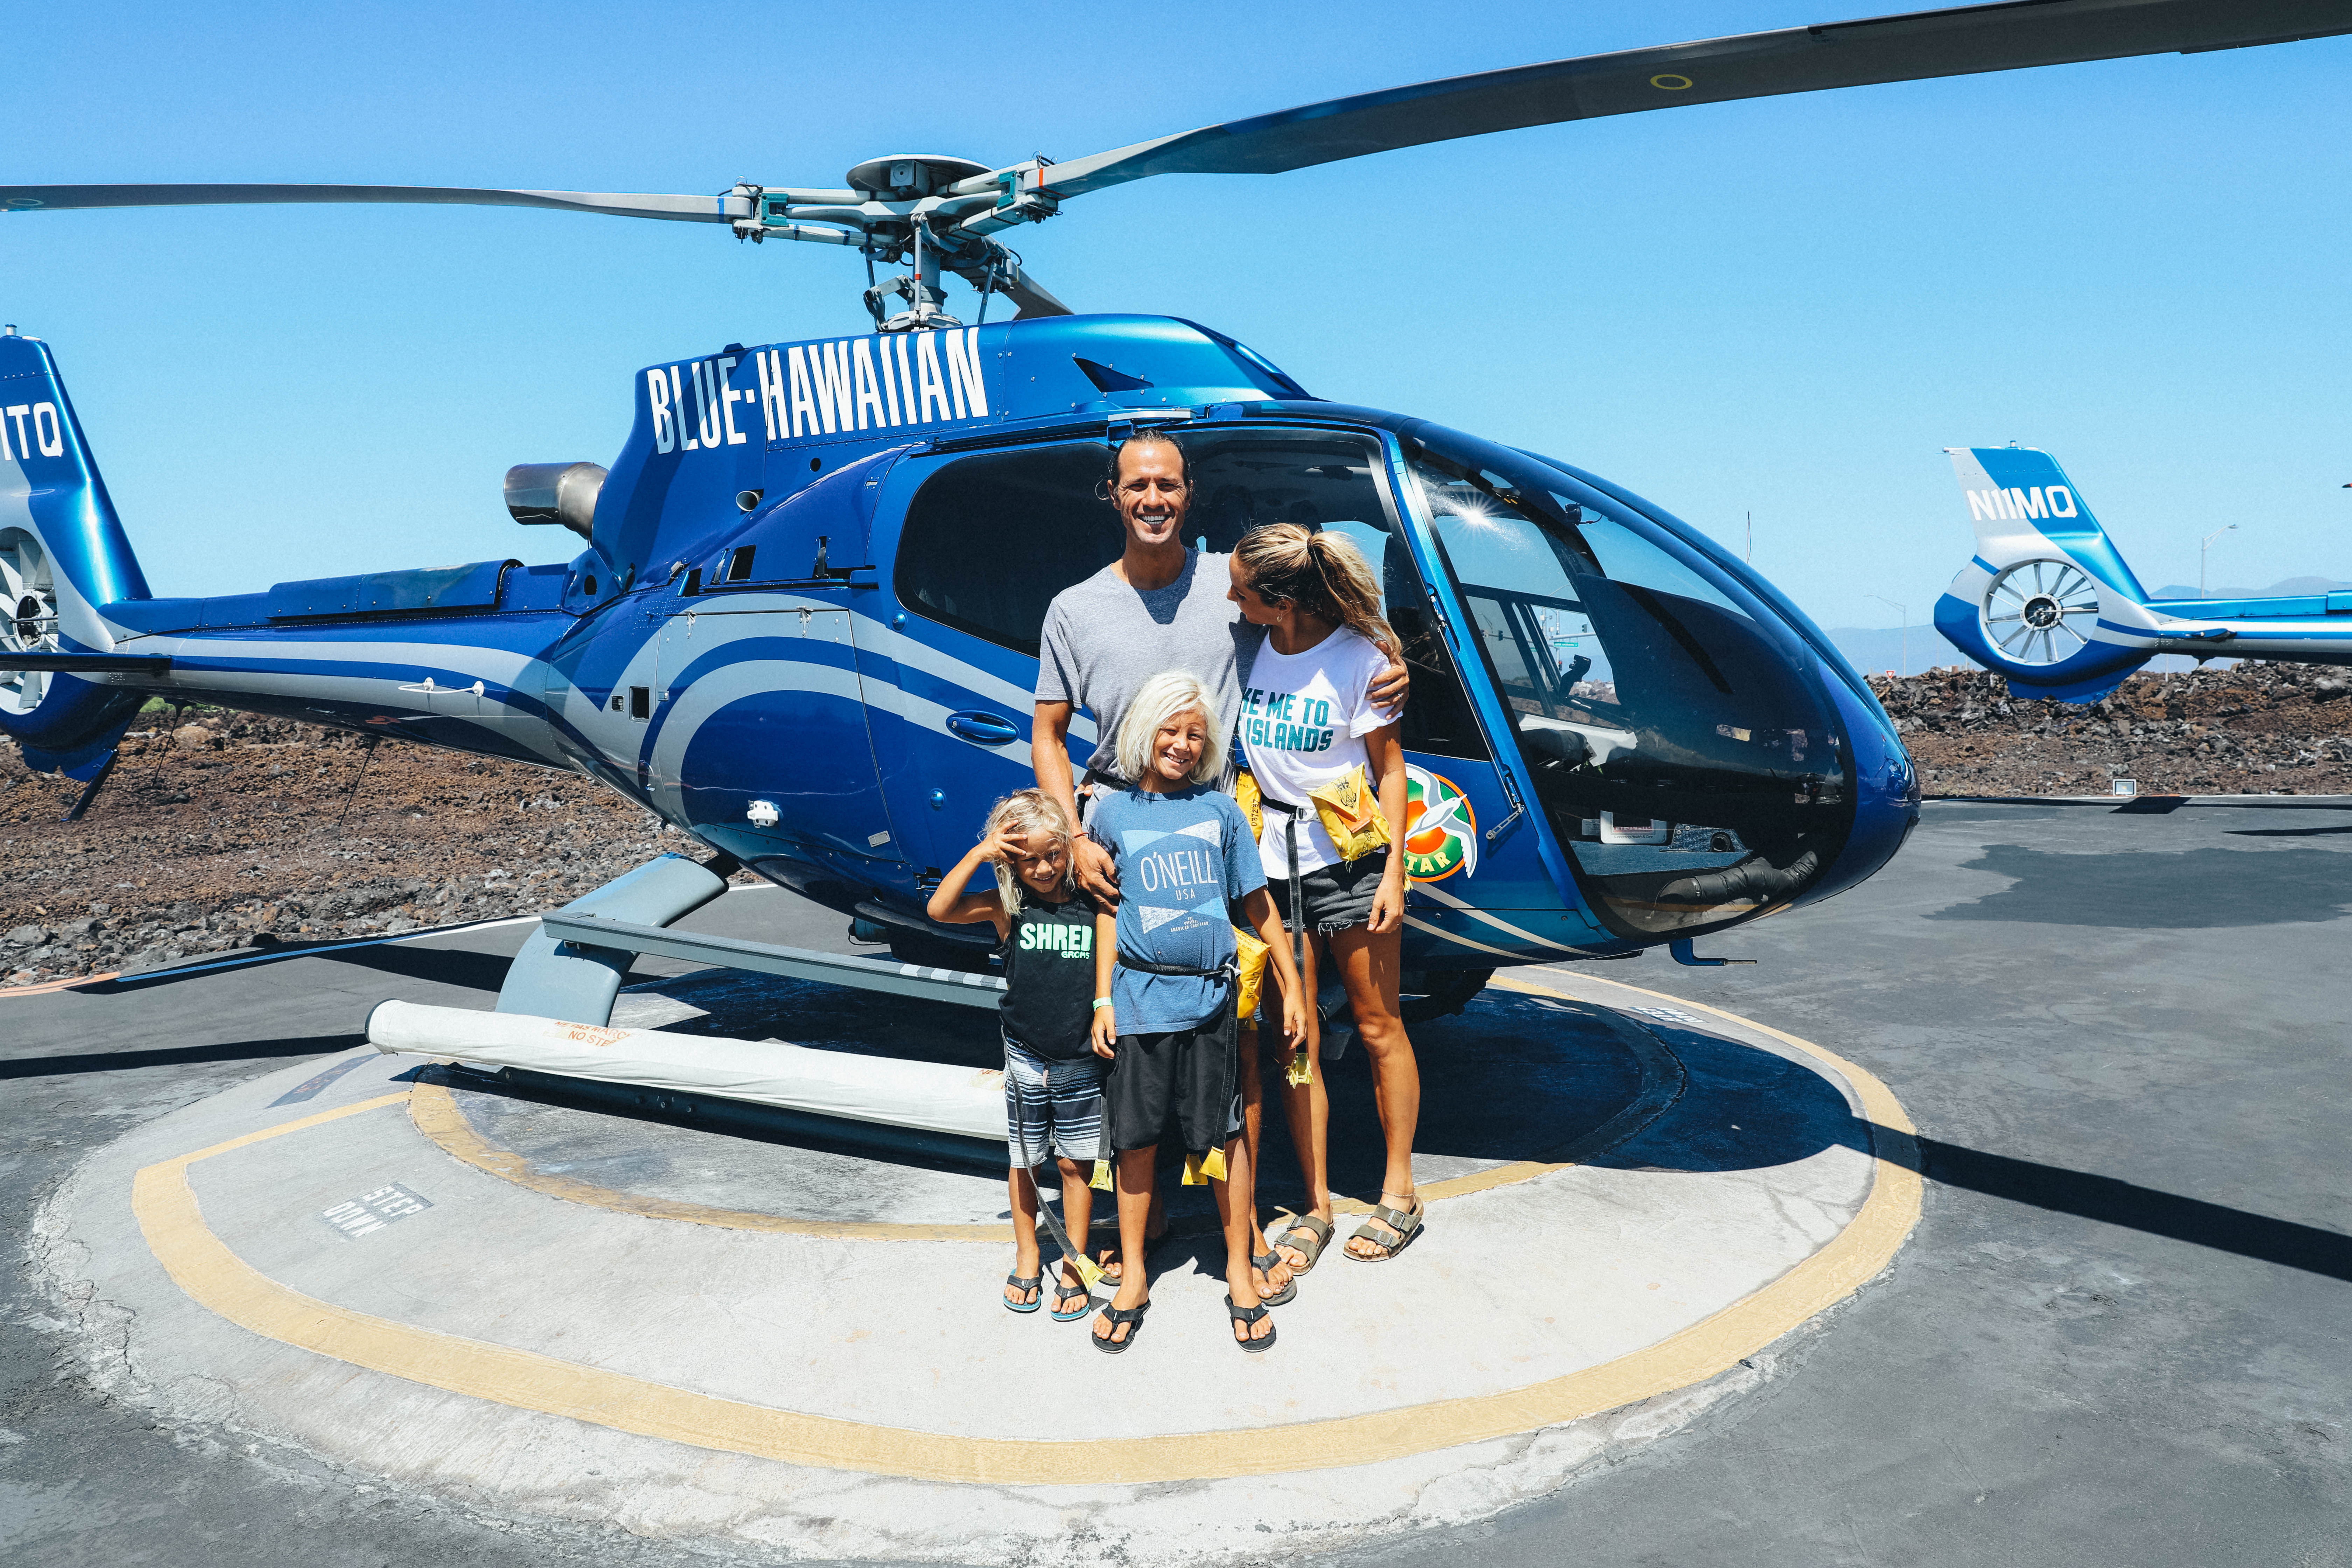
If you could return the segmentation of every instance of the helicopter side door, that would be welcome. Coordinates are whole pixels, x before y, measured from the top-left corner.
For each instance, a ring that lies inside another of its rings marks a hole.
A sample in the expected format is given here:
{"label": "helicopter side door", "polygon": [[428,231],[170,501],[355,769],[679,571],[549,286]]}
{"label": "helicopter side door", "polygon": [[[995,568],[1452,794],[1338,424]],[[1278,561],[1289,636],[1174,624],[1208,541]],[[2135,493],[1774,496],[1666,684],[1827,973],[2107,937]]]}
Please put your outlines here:
{"label": "helicopter side door", "polygon": [[[1056,593],[1103,568],[1120,552],[1116,516],[1095,494],[1108,450],[1099,441],[1064,441],[907,460],[894,469],[877,514],[874,560],[891,563],[875,618],[856,621],[861,664],[870,671],[887,659],[894,683],[875,685],[876,754],[891,815],[907,835],[906,851],[929,879],[971,847],[994,801],[1035,784],[1031,742],[1039,641],[1046,608]],[[1092,719],[1082,714],[1071,724],[1071,751],[1080,771],[1095,742]]]}
{"label": "helicopter side door", "polygon": [[814,879],[894,882],[905,879],[904,859],[883,799],[866,720],[869,687],[859,678],[848,610],[814,596],[753,589],[703,596],[667,617],[660,630],[656,699],[656,727],[647,748],[646,784],[715,845],[793,885]]}

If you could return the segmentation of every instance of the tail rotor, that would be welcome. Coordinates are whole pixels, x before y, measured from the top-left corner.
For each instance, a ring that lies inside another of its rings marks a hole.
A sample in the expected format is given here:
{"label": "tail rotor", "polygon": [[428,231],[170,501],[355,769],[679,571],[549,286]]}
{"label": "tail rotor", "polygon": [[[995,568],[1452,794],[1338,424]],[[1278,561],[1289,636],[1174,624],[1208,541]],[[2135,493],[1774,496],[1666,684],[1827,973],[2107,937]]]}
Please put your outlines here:
{"label": "tail rotor", "polygon": [[2073,562],[2038,559],[2011,565],[1990,579],[1979,609],[1983,637],[2006,658],[2022,665],[2046,668],[2061,664],[2093,646],[2089,632],[2095,627],[2100,607],[2098,582]]}
{"label": "tail rotor", "polygon": [[[53,653],[59,650],[58,616],[54,580],[48,558],[37,538],[20,529],[0,532],[0,605],[5,605],[6,619],[0,622],[0,652],[15,654]],[[0,667],[0,712],[30,714],[40,702],[47,675],[40,670]]]}

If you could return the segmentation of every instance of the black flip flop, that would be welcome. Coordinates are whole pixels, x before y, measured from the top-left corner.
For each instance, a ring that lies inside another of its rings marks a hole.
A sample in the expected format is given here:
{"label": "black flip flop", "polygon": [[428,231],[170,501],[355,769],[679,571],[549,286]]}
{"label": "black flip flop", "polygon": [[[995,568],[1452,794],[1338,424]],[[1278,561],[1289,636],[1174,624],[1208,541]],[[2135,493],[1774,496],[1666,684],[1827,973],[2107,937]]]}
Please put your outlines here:
{"label": "black flip flop", "polygon": [[[1229,1317],[1236,1323],[1253,1325],[1269,1316],[1269,1308],[1265,1304],[1247,1310],[1237,1308],[1229,1293],[1225,1298]],[[1260,1353],[1274,1345],[1279,1331],[1270,1326],[1269,1332],[1262,1339],[1236,1338],[1235,1344],[1246,1353]]]}
{"label": "black flip flop", "polygon": [[1115,1331],[1123,1324],[1130,1325],[1125,1340],[1113,1340],[1090,1332],[1090,1336],[1097,1349],[1107,1353],[1121,1353],[1130,1347],[1139,1335],[1144,1317],[1151,1303],[1148,1298],[1144,1303],[1134,1309],[1121,1309],[1107,1304],[1100,1310]]}
{"label": "black flip flop", "polygon": [[[1286,1304],[1294,1299],[1297,1292],[1297,1270],[1292,1277],[1278,1292],[1262,1296],[1262,1304],[1270,1308]],[[1286,1266],[1276,1252],[1270,1251],[1252,1257],[1252,1265],[1261,1274],[1269,1276],[1273,1268]]]}
{"label": "black flip flop", "polygon": [[1042,1276],[1023,1277],[1009,1273],[1004,1283],[1018,1289],[1038,1291],[1037,1297],[1024,1303],[1014,1302],[1010,1297],[1002,1298],[1007,1310],[1019,1313],[1034,1313],[1043,1304]]}

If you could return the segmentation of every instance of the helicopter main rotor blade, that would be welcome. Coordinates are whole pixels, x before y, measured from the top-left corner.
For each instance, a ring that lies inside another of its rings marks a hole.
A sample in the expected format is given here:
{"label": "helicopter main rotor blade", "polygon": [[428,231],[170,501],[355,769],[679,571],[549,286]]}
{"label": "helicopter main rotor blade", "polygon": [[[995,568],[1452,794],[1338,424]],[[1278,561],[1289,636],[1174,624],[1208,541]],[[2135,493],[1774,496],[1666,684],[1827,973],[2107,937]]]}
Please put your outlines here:
{"label": "helicopter main rotor blade", "polygon": [[1991,4],[1785,29],[1572,58],[1426,82],[1314,104],[1161,138],[1023,173],[1023,182],[1066,197],[1151,175],[1178,173],[1270,174],[1433,142],[1628,112],[1846,87],[2170,52],[2189,53],[2352,34],[2352,5],[2344,0],[2012,0]]}
{"label": "helicopter main rotor blade", "polygon": [[111,184],[0,186],[0,209],[5,212],[191,205],[244,205],[325,203],[486,205],[547,208],[620,216],[724,224],[752,216],[752,198],[735,192],[707,195],[484,189],[450,187],[301,184]]}

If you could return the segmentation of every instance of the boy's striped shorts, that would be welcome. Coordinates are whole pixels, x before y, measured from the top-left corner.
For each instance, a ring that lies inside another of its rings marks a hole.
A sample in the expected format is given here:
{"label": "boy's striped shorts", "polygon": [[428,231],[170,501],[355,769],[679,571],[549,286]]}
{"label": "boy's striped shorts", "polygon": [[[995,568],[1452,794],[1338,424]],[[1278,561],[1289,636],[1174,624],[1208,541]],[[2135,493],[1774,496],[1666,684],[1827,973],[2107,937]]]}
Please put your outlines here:
{"label": "boy's striped shorts", "polygon": [[1025,1161],[1033,1165],[1055,1154],[1082,1163],[1103,1157],[1104,1090],[1111,1063],[1091,1054],[1078,1058],[1051,1058],[1039,1056],[1009,1037],[1005,1037],[1006,1068],[1004,1078],[1010,1160],[1018,1168]]}

